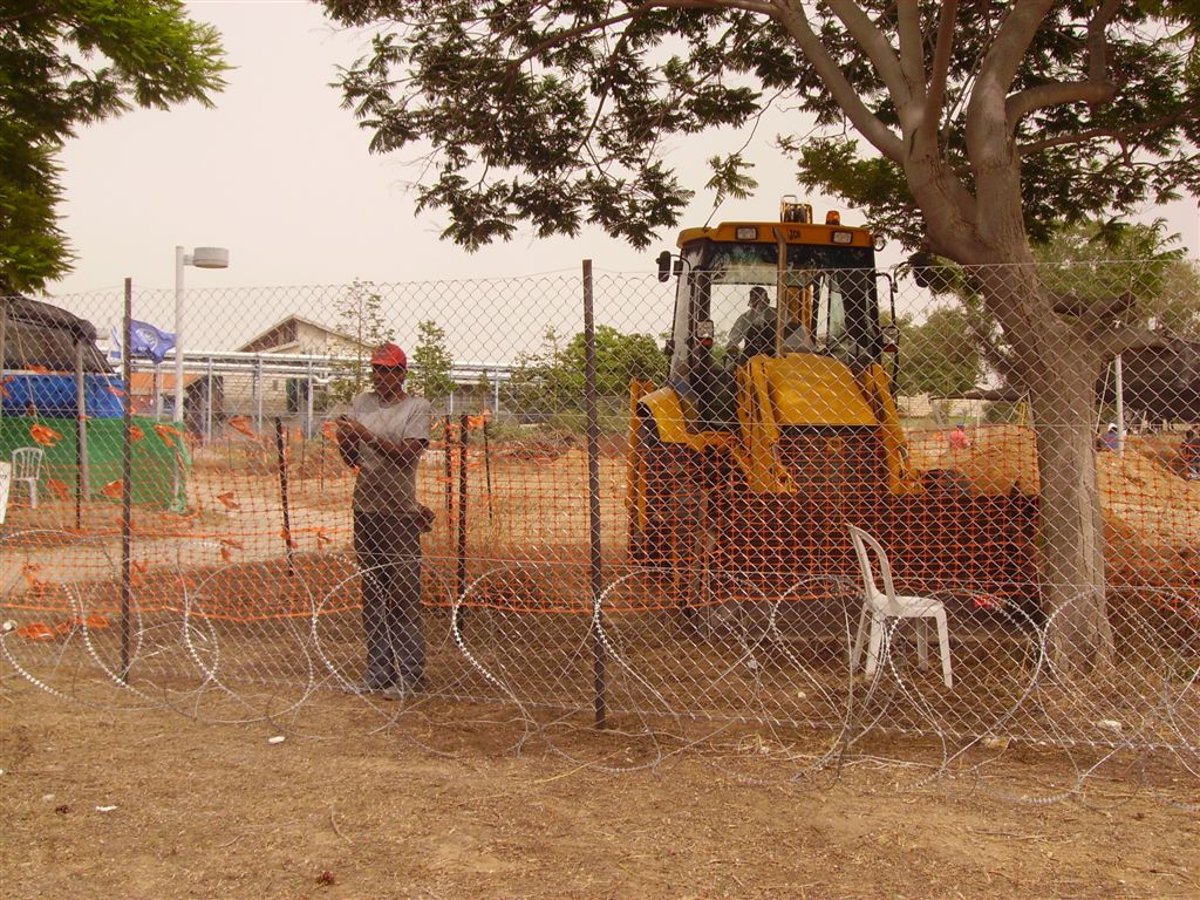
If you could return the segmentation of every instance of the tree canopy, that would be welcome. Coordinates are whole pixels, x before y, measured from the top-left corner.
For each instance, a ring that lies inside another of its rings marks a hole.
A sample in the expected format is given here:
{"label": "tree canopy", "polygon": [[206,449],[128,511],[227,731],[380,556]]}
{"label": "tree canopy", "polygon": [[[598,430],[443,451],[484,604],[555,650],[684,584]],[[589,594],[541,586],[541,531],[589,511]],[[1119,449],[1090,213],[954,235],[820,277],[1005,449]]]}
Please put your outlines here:
{"label": "tree canopy", "polygon": [[900,369],[897,391],[904,394],[926,393],[939,398],[957,397],[980,385],[984,371],[981,357],[972,333],[967,310],[955,307],[943,307],[935,310],[919,325],[901,325],[903,334],[902,355],[904,362]]}
{"label": "tree canopy", "polygon": [[[591,0],[374,0],[322,0],[329,16],[349,26],[378,25],[371,53],[339,74],[346,104],[370,133],[373,152],[430,147],[430,170],[417,188],[418,206],[446,211],[445,236],[468,247],[511,237],[521,221],[531,223],[539,235],[574,234],[587,222],[641,247],[663,226],[673,226],[696,186],[681,184],[667,161],[674,138],[751,127],[770,105],[795,110],[798,133],[779,135],[777,144],[796,159],[799,180],[865,209],[877,230],[965,263],[977,233],[969,226],[990,191],[1008,188],[1004,147],[1016,153],[1024,229],[1036,240],[1046,239],[1055,224],[1099,212],[1129,212],[1147,199],[1161,201],[1200,188],[1197,72],[1190,56],[1197,3],[1108,2],[920,3],[772,0],[654,0],[608,3]],[[715,194],[741,196],[754,187],[737,136],[711,160]],[[922,212],[935,202],[950,206],[954,227],[930,230]]]}
{"label": "tree canopy", "polygon": [[[546,331],[540,352],[520,355],[510,385],[525,413],[549,417],[559,414],[582,414],[584,393],[586,342],[583,332],[575,334],[566,344],[552,327]],[[662,382],[666,374],[667,360],[658,342],[651,335],[622,332],[612,326],[599,325],[595,332],[597,394],[603,397],[627,397],[631,378]]]}
{"label": "tree canopy", "polygon": [[1180,336],[1193,336],[1200,327],[1200,286],[1194,264],[1186,260],[1177,235],[1167,233],[1164,221],[1160,219],[1148,224],[1087,220],[1059,229],[1046,244],[1035,248],[1035,257],[1046,272],[1048,288],[1065,297],[1082,297],[1088,300],[1127,294],[1130,302],[1127,314],[1130,319],[1155,330]]}
{"label": "tree canopy", "polygon": [[[1161,335],[1165,341],[1174,338],[1195,339],[1200,333],[1200,276],[1194,263],[1184,259],[1175,235],[1168,234],[1161,219],[1146,225],[1091,219],[1060,227],[1033,252],[1047,292],[1056,297],[1063,314],[1117,297],[1123,317]],[[940,296],[957,298],[959,305],[940,308],[920,327],[902,322],[904,365],[902,369],[902,391],[927,391],[945,396],[963,389],[962,383],[945,377],[952,371],[964,376],[982,365],[1005,387],[1021,390],[1013,375],[1019,363],[1013,358],[1014,350],[978,293],[978,282],[966,268],[943,263],[935,266],[914,265],[908,268],[921,284]]]}
{"label": "tree canopy", "polygon": [[411,372],[408,379],[409,387],[425,398],[434,402],[442,400],[455,391],[456,384],[452,377],[453,360],[447,348],[445,332],[434,320],[426,320],[418,323],[418,339],[409,361]]}
{"label": "tree canopy", "polygon": [[72,258],[67,237],[59,227],[57,209],[62,193],[57,155],[63,144],[81,127],[122,113],[136,106],[165,109],[191,99],[211,106],[211,95],[223,88],[226,65],[216,28],[190,20],[181,0],[59,0],[52,2],[0,0],[0,292],[39,289],[70,271]]}
{"label": "tree canopy", "polygon": [[394,339],[394,331],[384,312],[383,299],[372,282],[355,279],[349,287],[332,302],[332,311],[336,317],[336,331],[347,339],[349,354],[340,357],[332,363],[333,374],[327,390],[330,400],[336,404],[349,404],[355,396],[368,388],[371,383],[370,357],[374,348]]}

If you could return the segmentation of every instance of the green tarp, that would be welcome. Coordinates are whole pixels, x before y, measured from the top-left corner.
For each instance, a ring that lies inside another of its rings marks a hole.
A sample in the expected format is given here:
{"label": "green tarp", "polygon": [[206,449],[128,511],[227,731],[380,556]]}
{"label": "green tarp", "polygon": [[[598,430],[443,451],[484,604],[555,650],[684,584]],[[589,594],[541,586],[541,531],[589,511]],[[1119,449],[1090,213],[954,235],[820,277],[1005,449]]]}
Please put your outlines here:
{"label": "green tarp", "polygon": [[[163,508],[183,508],[182,499],[191,461],[182,439],[176,436],[172,423],[157,423],[153,419],[136,417],[132,420],[138,437],[131,442],[133,503]],[[77,490],[76,420],[69,418],[33,418],[4,416],[0,421],[0,458],[10,460],[14,448],[39,445],[46,452],[40,478],[40,493],[48,500],[64,493],[73,499]],[[119,502],[122,471],[122,419],[92,419],[87,421],[87,452],[90,500]],[[48,445],[33,437],[35,424],[53,432],[42,436],[52,442]],[[156,423],[163,427],[163,434],[155,429]],[[177,468],[182,468],[182,477],[177,478]]]}

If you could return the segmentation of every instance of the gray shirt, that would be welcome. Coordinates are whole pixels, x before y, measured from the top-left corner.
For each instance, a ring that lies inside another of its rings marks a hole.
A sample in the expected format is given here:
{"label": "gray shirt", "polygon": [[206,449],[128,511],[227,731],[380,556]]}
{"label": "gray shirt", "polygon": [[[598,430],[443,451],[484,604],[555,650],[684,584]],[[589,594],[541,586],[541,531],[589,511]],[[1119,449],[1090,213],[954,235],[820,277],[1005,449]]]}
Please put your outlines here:
{"label": "gray shirt", "polygon": [[[357,511],[379,513],[412,513],[420,510],[416,489],[417,458],[404,466],[364,442],[360,442],[358,454],[359,472],[355,485],[352,506]],[[399,442],[410,439],[429,440],[432,413],[430,403],[422,398],[407,396],[391,403],[384,403],[375,392],[358,395],[353,402],[353,416],[374,434],[388,441]]]}
{"label": "gray shirt", "polygon": [[759,309],[748,309],[739,316],[730,330],[726,344],[727,349],[731,352],[736,352],[749,333],[754,328],[775,325],[777,313],[773,307]]}

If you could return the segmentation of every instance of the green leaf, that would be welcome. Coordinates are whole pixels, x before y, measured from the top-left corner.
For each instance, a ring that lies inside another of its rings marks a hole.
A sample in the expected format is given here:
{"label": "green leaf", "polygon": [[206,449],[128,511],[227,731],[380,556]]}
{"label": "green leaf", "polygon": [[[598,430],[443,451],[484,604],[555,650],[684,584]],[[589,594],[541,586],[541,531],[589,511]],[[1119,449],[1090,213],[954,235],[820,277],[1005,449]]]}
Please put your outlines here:
{"label": "green leaf", "polygon": [[70,271],[72,256],[65,235],[58,226],[58,203],[62,198],[57,153],[79,127],[119,115],[135,106],[165,108],[192,100],[211,106],[213,94],[223,89],[226,66],[218,32],[211,26],[192,21],[179,0],[68,0],[38,4],[12,0],[0,0],[0,291],[38,290]]}

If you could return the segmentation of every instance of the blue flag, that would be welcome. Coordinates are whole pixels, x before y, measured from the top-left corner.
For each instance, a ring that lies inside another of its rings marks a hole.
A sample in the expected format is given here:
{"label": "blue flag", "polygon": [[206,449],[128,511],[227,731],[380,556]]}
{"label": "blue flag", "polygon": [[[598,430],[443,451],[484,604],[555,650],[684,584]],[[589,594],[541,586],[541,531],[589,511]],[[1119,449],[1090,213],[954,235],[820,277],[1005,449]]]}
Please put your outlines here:
{"label": "blue flag", "polygon": [[135,320],[131,320],[131,336],[129,350],[131,356],[146,356],[152,359],[157,363],[161,363],[168,351],[175,347],[175,334],[164,332],[147,323]]}

